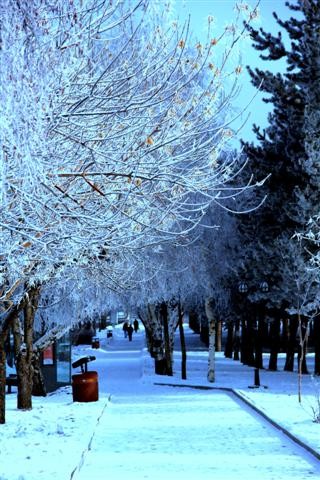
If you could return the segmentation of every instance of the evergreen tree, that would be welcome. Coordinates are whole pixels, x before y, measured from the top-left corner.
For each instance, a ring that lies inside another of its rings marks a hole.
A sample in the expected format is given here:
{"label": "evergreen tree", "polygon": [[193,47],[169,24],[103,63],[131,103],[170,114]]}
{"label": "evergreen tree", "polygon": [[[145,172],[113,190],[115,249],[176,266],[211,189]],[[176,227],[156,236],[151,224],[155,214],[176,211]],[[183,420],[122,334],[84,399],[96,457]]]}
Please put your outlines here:
{"label": "evergreen tree", "polygon": [[[269,307],[281,308],[283,320],[287,314],[285,309],[293,307],[289,300],[295,287],[294,267],[287,269],[290,258],[294,260],[289,246],[295,233],[303,230],[310,217],[317,212],[320,199],[319,190],[319,163],[310,157],[310,148],[314,148],[319,122],[317,113],[320,98],[319,91],[319,74],[320,3],[316,0],[296,0],[295,4],[285,3],[294,14],[289,20],[283,21],[274,13],[275,20],[291,41],[285,42],[281,33],[274,35],[267,33],[262,27],[258,30],[248,27],[255,48],[262,52],[260,56],[263,60],[277,62],[285,60],[287,69],[282,73],[276,73],[266,70],[248,68],[253,84],[269,95],[264,101],[272,104],[273,110],[268,117],[268,127],[262,131],[256,124],[254,129],[259,145],[243,142],[244,150],[249,160],[250,170],[261,177],[271,174],[268,180],[261,189],[260,194],[269,196],[261,208],[242,219],[241,228],[247,247],[245,254],[244,271],[249,273],[256,286],[261,279],[267,279],[270,286],[268,293],[264,294]],[[264,298],[260,292],[250,298],[253,302]],[[308,244],[298,251],[305,258]],[[313,281],[307,278],[306,283]]]}

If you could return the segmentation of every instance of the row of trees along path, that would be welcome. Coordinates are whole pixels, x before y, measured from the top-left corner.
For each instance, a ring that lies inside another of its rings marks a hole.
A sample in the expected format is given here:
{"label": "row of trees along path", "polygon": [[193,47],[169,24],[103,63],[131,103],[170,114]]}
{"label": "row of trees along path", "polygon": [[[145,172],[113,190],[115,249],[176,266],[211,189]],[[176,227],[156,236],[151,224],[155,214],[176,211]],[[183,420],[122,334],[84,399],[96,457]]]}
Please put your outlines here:
{"label": "row of trees along path", "polygon": [[[0,2],[1,30],[1,116],[2,120],[1,203],[5,213],[1,218],[0,301],[0,423],[5,423],[5,359],[3,346],[16,321],[21,337],[16,344],[18,350],[18,409],[32,409],[32,374],[40,371],[37,352],[78,321],[79,312],[87,311],[94,316],[94,297],[98,290],[108,293],[109,308],[116,306],[111,299],[113,292],[122,293],[134,285],[145,257],[145,250],[163,243],[178,245],[192,241],[197,225],[201,224],[210,205],[219,208],[224,198],[240,191],[229,184],[239,169],[237,152],[220,156],[233,136],[228,117],[241,72],[239,50],[244,33],[243,16],[250,22],[256,17],[256,10],[238,9],[233,25],[214,35],[212,17],[208,18],[208,34],[205,43],[193,41],[188,22],[183,25],[172,21],[170,5],[147,0],[108,1],[76,0],[52,2],[48,0],[4,0]],[[40,333],[46,335],[46,341],[35,347],[34,323],[41,297]],[[51,308],[51,319],[44,311],[44,304]],[[52,307],[60,304],[60,312]]]}

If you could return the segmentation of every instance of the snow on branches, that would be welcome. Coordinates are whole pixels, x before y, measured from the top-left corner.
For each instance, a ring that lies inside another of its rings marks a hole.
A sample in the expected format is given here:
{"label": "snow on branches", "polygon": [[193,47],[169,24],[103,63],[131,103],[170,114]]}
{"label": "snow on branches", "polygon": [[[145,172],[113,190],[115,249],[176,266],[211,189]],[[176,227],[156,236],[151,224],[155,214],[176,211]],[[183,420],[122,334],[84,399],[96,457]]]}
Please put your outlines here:
{"label": "snow on branches", "polygon": [[[151,244],[179,239],[192,231],[201,221],[209,205],[229,189],[227,181],[235,175],[233,162],[219,161],[219,154],[233,135],[227,116],[238,80],[239,66],[229,68],[228,61],[233,63],[232,52],[241,41],[241,30],[225,31],[218,39],[229,36],[230,41],[217,63],[218,40],[212,41],[210,26],[206,45],[192,44],[188,25],[172,27],[165,15],[157,19],[145,0],[135,2],[79,0],[51,2],[47,0],[4,0],[1,4],[2,21],[1,44],[1,75],[4,83],[1,95],[2,122],[1,201],[3,212],[1,223],[1,282],[3,299],[16,281],[45,282],[69,269],[91,268],[105,261],[106,270],[117,271],[117,262],[122,266],[128,259],[123,257]],[[231,76],[230,70],[235,77],[228,93],[224,88],[224,81]]]}

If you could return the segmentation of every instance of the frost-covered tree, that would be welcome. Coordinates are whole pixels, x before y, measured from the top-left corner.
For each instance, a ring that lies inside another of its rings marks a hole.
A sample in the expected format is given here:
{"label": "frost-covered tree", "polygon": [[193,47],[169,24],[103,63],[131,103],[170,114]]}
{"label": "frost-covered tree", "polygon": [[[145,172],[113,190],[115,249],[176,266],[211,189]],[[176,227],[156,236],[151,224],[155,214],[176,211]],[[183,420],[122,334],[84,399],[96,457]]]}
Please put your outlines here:
{"label": "frost-covered tree", "polygon": [[[3,81],[1,92],[2,136],[1,179],[1,203],[3,210],[1,221],[1,332],[1,342],[5,340],[10,322],[24,309],[29,309],[30,299],[42,283],[49,280],[55,273],[57,265],[69,263],[77,256],[76,227],[84,223],[79,219],[75,219],[68,207],[69,199],[59,190],[59,186],[52,177],[56,155],[57,143],[50,133],[54,122],[54,109],[59,101],[59,89],[90,57],[91,46],[90,36],[98,34],[99,30],[122,21],[117,12],[117,6],[113,7],[107,2],[101,2],[98,9],[90,2],[58,2],[54,5],[50,2],[22,2],[1,2],[1,77]],[[1,400],[4,400],[4,368],[1,364]],[[29,328],[32,327],[34,308],[27,315]],[[30,362],[32,352],[28,346],[24,351]],[[79,53],[79,41],[83,39],[83,48],[87,51]],[[30,339],[30,332],[23,337]],[[23,379],[28,379],[30,375],[24,375]],[[77,262],[82,262],[78,254]]]}
{"label": "frost-covered tree", "polygon": [[[117,257],[155,243],[177,239],[189,234],[202,220],[209,205],[220,198],[234,172],[234,161],[217,164],[216,155],[232,134],[229,125],[211,121],[230,106],[233,91],[224,92],[224,79],[231,74],[237,79],[238,70],[233,65],[232,53],[242,37],[236,27],[226,29],[220,37],[214,38],[209,34],[207,44],[188,45],[188,25],[182,28],[162,22],[157,24],[154,17],[148,17],[148,2],[118,2],[82,0],[52,2],[2,1],[1,71],[4,87],[1,93],[1,105],[3,116],[1,179],[4,214],[2,219],[1,290],[1,335],[5,337],[11,313],[21,310],[31,295],[27,293],[54,278],[59,269],[80,269],[103,258],[116,268]],[[211,61],[224,37],[229,39],[219,66]],[[206,82],[196,81],[201,76]]]}
{"label": "frost-covered tree", "polygon": [[[7,296],[23,271],[28,275],[38,267],[43,278],[43,259],[51,267],[56,259],[64,262],[66,250],[79,261],[119,249],[127,249],[184,234],[200,221],[208,204],[218,196],[230,175],[231,164],[216,166],[214,158],[232,131],[228,128],[211,120],[229,105],[230,99],[223,90],[223,76],[229,74],[227,60],[239,38],[237,30],[224,31],[224,36],[230,35],[230,45],[226,51],[221,65],[213,65],[210,60],[222,38],[209,40],[208,44],[187,48],[188,31],[156,24],[153,30],[144,28],[145,13],[140,11],[135,21],[124,21],[130,13],[120,1],[111,7],[108,1],[93,8],[89,0],[85,2],[58,3],[54,6],[49,3],[11,2],[1,4],[6,11],[3,27],[3,76],[6,87],[3,92],[4,127],[3,186],[3,203],[8,209],[3,222],[6,265],[4,269],[6,287],[3,298]],[[206,68],[209,73],[205,85],[196,81]],[[11,110],[16,112],[13,129]]]}
{"label": "frost-covered tree", "polygon": [[[172,371],[172,357],[175,331],[183,313],[196,305],[200,314],[204,315],[208,314],[207,324],[209,325],[209,346],[208,379],[214,381],[215,328],[221,318],[222,313],[229,301],[229,293],[226,279],[230,273],[230,269],[233,261],[234,246],[237,241],[234,218],[225,211],[211,208],[205,217],[206,227],[198,227],[196,231],[197,237],[185,237],[185,244],[177,246],[166,244],[145,251],[136,275],[137,287],[127,293],[127,302],[137,308],[146,329],[150,353],[154,356],[155,360],[156,373],[167,373]],[[163,313],[168,317],[168,332],[164,331],[167,323]]]}

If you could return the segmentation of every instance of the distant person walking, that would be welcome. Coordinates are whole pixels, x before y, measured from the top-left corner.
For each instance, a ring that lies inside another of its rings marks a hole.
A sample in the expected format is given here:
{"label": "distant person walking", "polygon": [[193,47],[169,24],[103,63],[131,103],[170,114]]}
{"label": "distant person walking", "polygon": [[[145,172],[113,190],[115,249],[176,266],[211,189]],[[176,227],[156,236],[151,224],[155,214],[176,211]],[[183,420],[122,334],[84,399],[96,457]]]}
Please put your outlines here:
{"label": "distant person walking", "polygon": [[128,322],[126,322],[128,321],[124,322],[123,327],[124,337],[127,338],[128,334]]}
{"label": "distant person walking", "polygon": [[137,319],[135,319],[133,323],[134,331],[136,334],[139,329],[139,323]]}
{"label": "distant person walking", "polygon": [[130,323],[127,328],[128,338],[129,336],[129,341],[132,341],[133,328],[131,324],[132,323]]}

